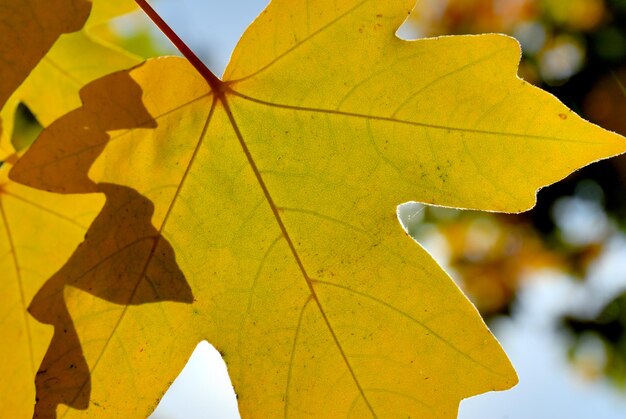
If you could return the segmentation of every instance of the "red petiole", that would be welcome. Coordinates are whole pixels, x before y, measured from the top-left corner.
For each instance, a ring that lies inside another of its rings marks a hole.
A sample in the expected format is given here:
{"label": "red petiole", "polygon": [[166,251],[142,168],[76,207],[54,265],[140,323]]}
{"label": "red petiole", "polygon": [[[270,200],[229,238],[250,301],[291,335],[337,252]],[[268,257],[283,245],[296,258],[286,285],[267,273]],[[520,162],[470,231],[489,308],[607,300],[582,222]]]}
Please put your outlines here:
{"label": "red petiole", "polygon": [[226,89],[226,84],[208,69],[205,65],[196,55],[174,31],[147,2],[146,0],[134,0],[148,16],[167,37],[183,55],[207,81],[211,88],[217,95],[221,95]]}

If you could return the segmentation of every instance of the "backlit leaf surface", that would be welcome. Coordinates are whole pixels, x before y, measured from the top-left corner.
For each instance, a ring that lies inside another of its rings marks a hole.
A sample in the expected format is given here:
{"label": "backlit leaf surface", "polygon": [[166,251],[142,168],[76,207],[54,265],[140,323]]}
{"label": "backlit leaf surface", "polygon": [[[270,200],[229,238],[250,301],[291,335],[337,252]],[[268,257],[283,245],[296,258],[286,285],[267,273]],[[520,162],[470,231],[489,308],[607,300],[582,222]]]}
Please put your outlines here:
{"label": "backlit leaf surface", "polygon": [[[200,339],[207,339],[224,355],[243,417],[455,417],[460,399],[483,392],[510,388],[518,380],[506,356],[475,310],[430,255],[404,234],[396,216],[396,205],[409,200],[448,206],[511,212],[526,210],[534,204],[536,190],[591,162],[626,151],[624,139],[580,119],[551,96],[515,77],[520,51],[516,41],[500,35],[454,37],[406,42],[393,35],[413,5],[413,0],[326,0],[312,1],[274,0],[242,37],[222,82],[203,78],[186,60],[175,58],[152,60],[137,68],[101,79],[82,90],[83,107],[52,123],[12,172],[14,180],[56,192],[104,192],[112,184],[154,205],[147,213],[155,230],[136,229],[137,241],[152,243],[131,252],[94,226],[96,253],[77,251],[65,266],[68,286],[64,298],[81,346],[76,349],[90,370],[90,408],[85,411],[60,408],[65,417],[139,417],[149,415]],[[133,211],[105,211],[110,225],[126,225]],[[72,388],[47,388],[44,397],[73,392],[82,398],[87,385],[78,383]],[[175,260],[159,250],[165,241],[175,251]],[[144,261],[137,266],[119,262],[117,258]],[[174,272],[159,281],[151,272]],[[88,284],[108,284],[98,291]]]}
{"label": "backlit leaf surface", "polygon": [[[52,328],[42,325],[30,316],[27,311],[31,301],[41,287],[70,256],[80,242],[103,203],[102,196],[63,196],[37,191],[9,181],[8,174],[19,154],[11,143],[16,106],[19,102],[26,103],[44,126],[80,104],[78,90],[86,83],[114,70],[131,67],[140,60],[92,39],[87,31],[118,15],[136,8],[136,4],[129,0],[108,1],[96,1],[88,21],[80,32],[63,35],[47,53],[5,104],[0,115],[3,123],[0,135],[0,158],[5,159],[0,168],[0,270],[3,274],[0,286],[0,318],[4,338],[0,350],[0,355],[4,361],[0,367],[0,375],[6,378],[0,393],[0,411],[17,418],[32,416],[35,399],[35,377],[53,335]],[[54,41],[60,33],[79,29],[78,18],[87,18],[79,13],[84,8],[77,2],[66,2],[62,5],[72,13],[64,15],[59,2],[24,2],[14,9],[29,23],[3,39],[3,45],[12,46],[5,59],[12,60],[13,68],[1,66],[0,73],[10,70],[29,70],[28,61],[36,65],[36,58],[45,52],[45,45]],[[56,280],[57,287],[47,286],[48,293],[56,294],[56,310],[63,306],[63,283]],[[0,92],[9,92],[20,81],[16,73],[1,80]],[[3,10],[3,20],[0,24],[0,31],[8,30],[7,22],[13,25],[21,20]],[[25,28],[32,31],[33,15],[42,18],[36,23],[43,26],[32,32],[18,32]],[[59,336],[66,338],[70,330],[57,330]],[[20,37],[20,48],[15,48],[16,37]],[[75,26],[68,26],[71,19],[76,19]],[[44,323],[55,323],[44,319],[36,318]]]}
{"label": "backlit leaf surface", "polygon": [[102,198],[96,195],[74,196],[63,196],[35,190],[15,183],[7,178],[12,165],[6,161],[0,168],[0,270],[2,274],[0,282],[0,325],[3,335],[0,351],[0,376],[4,377],[0,384],[0,412],[15,418],[32,417],[35,397],[35,376],[52,335],[52,330],[33,319],[27,311],[30,301],[43,284],[69,257],[83,238],[85,231],[102,205]]}

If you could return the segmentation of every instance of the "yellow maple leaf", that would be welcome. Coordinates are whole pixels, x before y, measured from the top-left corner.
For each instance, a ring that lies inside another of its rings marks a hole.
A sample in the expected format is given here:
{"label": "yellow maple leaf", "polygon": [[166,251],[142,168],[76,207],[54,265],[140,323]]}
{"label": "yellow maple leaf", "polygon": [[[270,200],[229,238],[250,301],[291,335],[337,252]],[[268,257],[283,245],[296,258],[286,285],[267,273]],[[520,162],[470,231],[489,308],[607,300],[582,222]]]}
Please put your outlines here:
{"label": "yellow maple leaf", "polygon": [[[140,417],[149,414],[202,338],[217,346],[225,358],[243,417],[455,417],[460,399],[487,391],[507,389],[518,380],[509,362],[475,309],[427,253],[403,233],[396,216],[396,205],[409,200],[456,207],[516,212],[533,206],[537,188],[559,180],[582,165],[626,151],[624,139],[584,121],[552,97],[515,77],[521,51],[513,39],[499,35],[452,37],[406,42],[394,37],[414,0],[320,0],[315,2],[274,0],[248,29],[236,49],[222,81],[214,76],[169,32],[198,71],[179,57],[153,60],[137,68],[100,79],[80,91],[84,105],[52,124],[12,171],[12,178],[32,186],[58,192],[104,192],[111,203],[111,184],[130,193],[142,206],[122,205],[108,211],[89,238],[64,266],[66,316],[76,333],[75,348],[52,344],[48,354],[75,354],[62,359],[66,369],[78,358],[90,372],[84,381],[37,387],[41,403],[82,400],[88,395],[91,403],[87,412],[59,407],[63,417]],[[37,300],[31,310],[45,317],[60,317],[56,306]],[[133,229],[132,216],[150,220],[152,228]]]}
{"label": "yellow maple leaf", "polygon": [[[0,367],[0,375],[11,378],[4,381],[0,396],[0,412],[19,418],[32,416],[35,397],[35,377],[51,337],[50,328],[41,325],[27,314],[27,308],[31,300],[44,283],[69,257],[83,238],[85,232],[102,206],[102,198],[97,196],[68,197],[36,191],[8,180],[8,173],[20,154],[11,143],[14,114],[18,103],[25,102],[36,112],[40,122],[47,124],[80,104],[78,90],[86,83],[114,70],[130,67],[139,62],[138,58],[91,39],[89,31],[109,19],[136,8],[136,4],[129,0],[97,1],[83,30],[62,36],[7,101],[0,114],[4,123],[0,135],[0,166],[0,269],[3,274],[0,286],[0,316],[5,343],[0,348],[0,355],[4,361]],[[27,60],[43,53],[43,42],[53,42],[53,21],[61,18],[67,21],[59,27],[68,32],[70,20],[81,18],[80,9],[74,9],[72,14],[64,17],[59,2],[40,2],[31,8],[22,5],[16,9],[25,20],[33,17],[28,14],[50,13],[54,19],[39,21],[44,27],[35,34],[18,33],[11,36],[31,36],[35,38],[3,54],[3,60],[17,60],[16,68],[26,71]],[[0,92],[8,92],[19,81],[16,73],[0,82]],[[14,15],[4,12],[2,17],[14,25],[21,21]],[[8,28],[3,20],[0,24],[0,33]],[[65,2],[65,7],[72,8],[78,2]],[[54,290],[62,298],[62,286]],[[46,8],[58,7],[54,13]],[[31,22],[25,28],[32,29]],[[3,67],[0,72],[8,71]]]}
{"label": "yellow maple leaf", "polygon": [[96,195],[74,196],[63,196],[39,191],[14,183],[7,178],[12,163],[6,162],[0,167],[0,271],[2,275],[0,282],[0,322],[3,338],[0,348],[0,375],[5,378],[0,385],[0,412],[11,417],[24,418],[32,416],[35,397],[34,379],[51,337],[51,330],[30,317],[26,310],[32,298],[45,282],[68,258],[82,239],[87,228],[102,205],[102,198]]}

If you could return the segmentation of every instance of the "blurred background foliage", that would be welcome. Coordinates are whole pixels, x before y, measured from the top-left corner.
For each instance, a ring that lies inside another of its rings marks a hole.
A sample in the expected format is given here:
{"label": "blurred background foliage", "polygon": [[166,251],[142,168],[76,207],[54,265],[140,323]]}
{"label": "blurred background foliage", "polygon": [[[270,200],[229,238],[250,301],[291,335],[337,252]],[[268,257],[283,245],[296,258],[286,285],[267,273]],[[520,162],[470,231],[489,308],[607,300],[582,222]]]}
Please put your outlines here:
{"label": "blurred background foliage", "polygon": [[[518,215],[491,214],[415,206],[402,208],[406,228],[445,265],[488,322],[497,316],[512,316],[520,288],[528,281],[565,275],[573,281],[583,284],[608,263],[615,264],[615,284],[625,284],[626,268],[626,252],[616,259],[606,257],[626,236],[626,157],[621,157],[594,164],[575,173],[564,181],[539,191],[537,206],[530,212]],[[626,0],[422,0],[408,21],[402,36],[414,38],[454,34],[501,32],[516,37],[524,48],[519,76],[550,92],[583,117],[608,129],[626,136]],[[606,378],[610,382],[626,390],[626,293],[617,291],[592,293],[586,296],[585,307],[573,307],[558,316],[554,327],[565,336],[568,357],[583,376],[590,379]]]}

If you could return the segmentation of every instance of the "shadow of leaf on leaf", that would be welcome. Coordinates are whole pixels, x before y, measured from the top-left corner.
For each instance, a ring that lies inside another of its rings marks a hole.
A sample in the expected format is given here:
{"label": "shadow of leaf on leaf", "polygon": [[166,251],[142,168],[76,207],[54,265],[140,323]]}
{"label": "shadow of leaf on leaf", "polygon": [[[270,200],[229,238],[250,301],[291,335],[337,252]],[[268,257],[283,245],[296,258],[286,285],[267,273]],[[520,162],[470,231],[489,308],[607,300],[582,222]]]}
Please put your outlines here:
{"label": "shadow of leaf on leaf", "polygon": [[[4,46],[20,46],[15,48],[3,47],[0,51],[0,60],[3,64],[0,68],[0,109],[52,46],[61,34],[79,30],[85,23],[91,10],[91,1],[83,0],[53,0],[33,2],[25,2],[21,0],[2,0],[3,17],[0,21],[0,37]],[[2,128],[0,123],[0,133]]]}
{"label": "shadow of leaf on leaf", "polygon": [[[59,193],[103,193],[107,199],[105,205],[88,230],[84,240],[61,269],[46,282],[30,303],[29,312],[40,322],[54,326],[54,335],[35,378],[37,395],[35,417],[48,418],[56,417],[57,405],[64,404],[77,409],[86,409],[90,401],[90,369],[94,368],[112,340],[128,306],[166,301],[192,303],[193,297],[191,289],[177,264],[173,248],[152,224],[155,204],[132,188],[106,183],[96,183],[89,179],[88,171],[110,139],[106,131],[135,128],[154,128],[157,124],[141,103],[142,90],[125,71],[105,77],[90,84],[80,91],[84,106],[53,123],[40,137],[27,155],[18,162],[10,175],[14,180],[36,188]],[[76,327],[68,309],[67,285],[121,306],[115,315],[103,322],[107,337],[96,343],[100,356],[96,357],[95,364],[88,365]],[[125,110],[125,112],[100,112],[108,107]]]}

